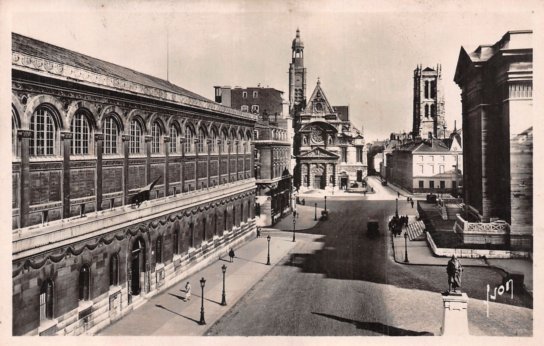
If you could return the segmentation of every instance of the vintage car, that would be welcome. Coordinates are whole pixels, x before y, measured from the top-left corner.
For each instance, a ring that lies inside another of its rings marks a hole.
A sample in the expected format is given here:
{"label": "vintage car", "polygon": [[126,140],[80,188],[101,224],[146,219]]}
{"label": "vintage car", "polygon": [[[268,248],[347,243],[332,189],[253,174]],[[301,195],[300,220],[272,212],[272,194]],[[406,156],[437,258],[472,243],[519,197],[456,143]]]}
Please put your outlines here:
{"label": "vintage car", "polygon": [[367,223],[367,236],[373,238],[379,236],[379,221],[375,219],[369,219]]}

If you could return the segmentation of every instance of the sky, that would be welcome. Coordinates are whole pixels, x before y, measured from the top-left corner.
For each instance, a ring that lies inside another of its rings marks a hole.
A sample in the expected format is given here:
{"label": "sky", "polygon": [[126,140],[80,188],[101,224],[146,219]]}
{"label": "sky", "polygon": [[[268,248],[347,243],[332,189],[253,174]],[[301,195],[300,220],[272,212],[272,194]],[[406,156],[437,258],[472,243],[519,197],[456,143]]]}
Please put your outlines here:
{"label": "sky", "polygon": [[437,2],[427,1],[385,1],[379,6],[376,2],[354,1],[196,1],[136,1],[122,0],[115,2],[84,1],[36,3],[32,6],[16,6],[10,11],[12,31],[162,78],[168,78],[171,82],[211,99],[214,95],[213,85],[224,85],[248,87],[257,85],[274,87],[285,92],[284,97],[288,98],[288,70],[291,59],[291,43],[298,27],[305,46],[304,54],[307,71],[307,98],[311,95],[318,78],[331,105],[350,105],[350,118],[357,128],[363,129],[367,141],[387,138],[391,132],[410,131],[412,126],[413,84],[413,71],[418,64],[433,67],[441,63],[447,127],[453,130],[454,120],[461,127],[460,91],[453,78],[461,46],[471,52],[481,44],[494,44],[509,30],[532,29],[531,6],[513,6],[514,2],[493,1],[494,7],[484,1],[471,3],[456,1]]}

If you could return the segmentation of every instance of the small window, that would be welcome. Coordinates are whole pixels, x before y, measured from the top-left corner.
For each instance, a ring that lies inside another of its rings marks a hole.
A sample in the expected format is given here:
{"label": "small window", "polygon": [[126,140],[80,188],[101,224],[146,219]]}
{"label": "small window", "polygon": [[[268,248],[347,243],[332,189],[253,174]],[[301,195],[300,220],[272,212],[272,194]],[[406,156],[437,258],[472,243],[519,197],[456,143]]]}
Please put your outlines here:
{"label": "small window", "polygon": [[258,98],[258,91],[253,91],[253,98]]}
{"label": "small window", "polygon": [[162,253],[162,236],[160,236],[157,238],[156,245],[156,263],[161,263],[163,262]]}
{"label": "small window", "polygon": [[247,98],[247,91],[243,91],[242,94],[242,98]]}
{"label": "small window", "polygon": [[53,284],[51,279],[47,279],[41,286],[40,295],[40,322],[43,321],[53,319]]}
{"label": "small window", "polygon": [[434,181],[429,181],[429,187],[430,189],[434,189]]}
{"label": "small window", "polygon": [[440,183],[440,189],[445,189],[445,181],[441,180]]}
{"label": "small window", "polygon": [[90,299],[90,270],[89,266],[85,264],[81,267],[79,275],[79,300],[81,300],[86,301]]}
{"label": "small window", "polygon": [[110,286],[115,286],[119,285],[119,261],[118,256],[119,255],[115,254],[111,256],[110,261]]}
{"label": "small window", "polygon": [[246,105],[242,105],[241,107],[241,111],[244,112],[248,112],[248,106]]}
{"label": "small window", "polygon": [[252,105],[251,108],[251,112],[254,113],[258,113],[259,111],[259,106],[257,105]]}
{"label": "small window", "polygon": [[418,180],[419,186],[419,188],[422,188],[420,189],[424,188],[424,181],[420,180],[419,182]]}

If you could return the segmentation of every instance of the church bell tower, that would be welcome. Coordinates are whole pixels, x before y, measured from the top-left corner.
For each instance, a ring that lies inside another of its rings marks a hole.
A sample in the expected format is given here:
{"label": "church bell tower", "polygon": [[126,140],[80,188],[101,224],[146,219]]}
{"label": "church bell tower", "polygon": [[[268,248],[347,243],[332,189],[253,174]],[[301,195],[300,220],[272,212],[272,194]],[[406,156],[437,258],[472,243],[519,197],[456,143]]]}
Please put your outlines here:
{"label": "church bell tower", "polygon": [[305,107],[306,99],[306,68],[304,68],[304,62],[303,57],[304,45],[300,37],[300,31],[297,27],[296,36],[292,43],[292,61],[289,67],[289,109],[292,116],[295,117],[295,113],[299,111]]}
{"label": "church bell tower", "polygon": [[439,63],[435,69],[428,67],[423,70],[420,64],[414,71],[414,98],[413,121],[413,126],[412,133],[414,137],[429,138],[443,138],[445,134],[446,128],[443,91],[442,86],[441,66]]}

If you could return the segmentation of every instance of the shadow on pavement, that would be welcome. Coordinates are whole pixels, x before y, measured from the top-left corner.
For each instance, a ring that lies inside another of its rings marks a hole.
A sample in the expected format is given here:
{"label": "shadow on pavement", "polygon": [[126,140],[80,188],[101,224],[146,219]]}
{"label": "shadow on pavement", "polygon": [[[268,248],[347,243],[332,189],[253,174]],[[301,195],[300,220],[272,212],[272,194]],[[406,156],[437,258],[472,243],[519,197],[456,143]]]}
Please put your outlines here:
{"label": "shadow on pavement", "polygon": [[434,334],[426,331],[422,332],[418,332],[395,327],[386,325],[378,322],[362,322],[350,319],[323,313],[313,312],[311,314],[317,315],[336,320],[342,322],[349,323],[353,325],[358,329],[366,330],[378,333],[389,336],[434,336]]}
{"label": "shadow on pavement", "polygon": [[155,306],[162,309],[166,310],[181,317],[185,318],[194,322],[197,324],[199,324],[199,321],[189,317],[182,315],[167,308],[161,305],[157,304]]}

